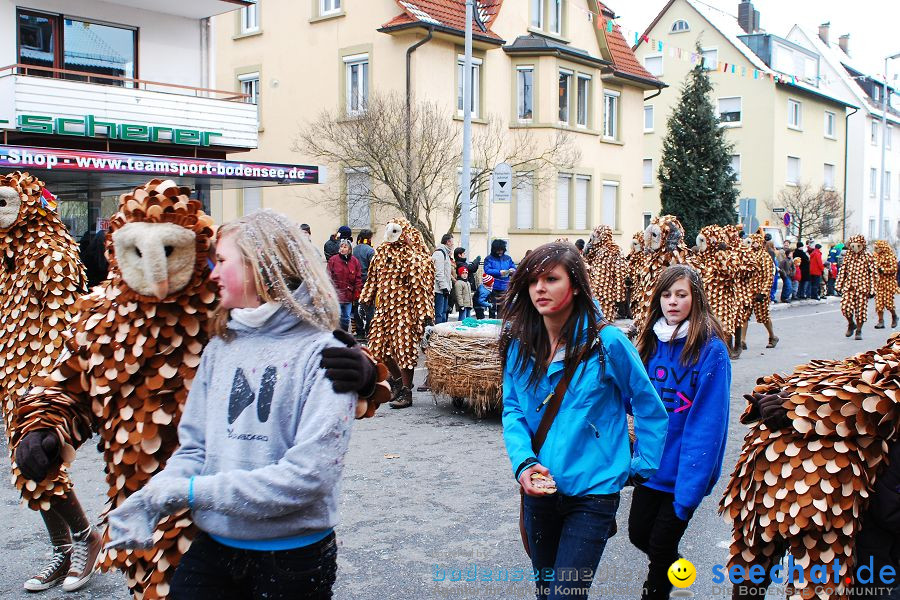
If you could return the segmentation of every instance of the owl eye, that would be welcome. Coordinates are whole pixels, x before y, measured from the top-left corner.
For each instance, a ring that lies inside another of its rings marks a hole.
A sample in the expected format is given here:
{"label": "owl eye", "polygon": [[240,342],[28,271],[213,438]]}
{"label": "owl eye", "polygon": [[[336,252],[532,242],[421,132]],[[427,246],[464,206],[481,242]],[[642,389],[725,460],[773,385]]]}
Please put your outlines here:
{"label": "owl eye", "polygon": [[142,254],[139,248],[135,247],[134,249],[136,254],[138,257],[142,257]]}
{"label": "owl eye", "polygon": [[165,246],[164,248],[165,254],[168,258],[171,255],[174,249],[173,246]]}
{"label": "owl eye", "polygon": [[0,199],[0,207],[6,207],[7,203],[6,200]]}

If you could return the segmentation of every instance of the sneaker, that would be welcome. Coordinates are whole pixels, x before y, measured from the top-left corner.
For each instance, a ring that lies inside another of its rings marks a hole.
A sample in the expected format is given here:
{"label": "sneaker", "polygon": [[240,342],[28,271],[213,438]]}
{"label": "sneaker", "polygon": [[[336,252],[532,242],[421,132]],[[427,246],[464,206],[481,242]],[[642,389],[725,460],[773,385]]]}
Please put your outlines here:
{"label": "sneaker", "polygon": [[70,568],[62,586],[64,591],[71,592],[79,589],[86,585],[96,570],[99,555],[102,548],[102,539],[92,526],[83,532],[73,535],[73,539]]}
{"label": "sneaker", "polygon": [[41,591],[46,590],[62,582],[70,568],[71,545],[54,547],[52,555],[50,560],[38,574],[24,582],[24,589],[28,591]]}

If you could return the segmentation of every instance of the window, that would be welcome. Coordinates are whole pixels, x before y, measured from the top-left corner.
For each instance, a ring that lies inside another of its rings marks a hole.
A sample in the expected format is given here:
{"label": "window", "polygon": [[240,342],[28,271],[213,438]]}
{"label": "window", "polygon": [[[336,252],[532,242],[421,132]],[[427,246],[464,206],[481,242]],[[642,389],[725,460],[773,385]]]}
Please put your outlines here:
{"label": "window", "polygon": [[258,187],[252,188],[244,188],[241,192],[242,215],[247,215],[261,209],[261,194],[262,190]]}
{"label": "window", "polygon": [[250,0],[254,3],[240,9],[240,31],[242,34],[251,33],[259,31],[259,11],[258,0]]}
{"label": "window", "polygon": [[826,190],[834,190],[835,180],[835,166],[831,164],[824,164],[824,168],[823,185]]}
{"label": "window", "polygon": [[788,127],[796,129],[800,129],[802,126],[802,106],[800,102],[795,100],[789,99],[788,102]]}
{"label": "window", "polygon": [[663,75],[663,55],[658,55],[656,56],[648,56],[644,58],[644,65],[647,71],[653,75],[658,77]]}
{"label": "window", "polygon": [[590,177],[578,175],[575,179],[575,193],[574,216],[574,229],[579,230],[586,230],[588,227],[589,203]]}
{"label": "window", "polygon": [[873,98],[876,103],[881,102],[881,96],[882,88],[877,85],[872,87],[873,93]]}
{"label": "window", "polygon": [[601,216],[601,223],[609,226],[614,230],[618,229],[618,193],[619,183],[615,181],[603,181],[602,188],[602,200],[603,202]]}
{"label": "window", "polygon": [[559,174],[557,183],[556,214],[556,224],[558,229],[564,230],[569,229],[570,225],[569,213],[570,189],[572,178],[571,174]]}
{"label": "window", "polygon": [[517,114],[519,121],[533,119],[533,88],[534,66],[527,66],[525,67],[517,67],[517,94],[518,98],[517,105]]}
{"label": "window", "polygon": [[742,99],[739,97],[729,97],[718,99],[719,113],[719,118],[721,123],[733,126],[740,125],[742,120]]}
{"label": "window", "polygon": [[885,142],[886,150],[891,150],[892,146],[892,126],[888,125],[885,130]]}
{"label": "window", "polygon": [[671,28],[671,33],[679,33],[689,31],[690,29],[688,22],[684,20],[679,19],[674,22]]}
{"label": "window", "polygon": [[570,88],[572,76],[572,72],[565,70],[559,70],[559,88],[558,92],[559,100],[559,113],[558,115],[560,123],[569,123],[569,106]]}
{"label": "window", "polygon": [[619,92],[607,91],[604,94],[604,112],[603,135],[605,138],[614,140],[618,139],[618,108]]}
{"label": "window", "polygon": [[348,56],[343,58],[346,70],[346,111],[348,115],[357,115],[366,111],[369,93],[369,56],[365,54]]}
{"label": "window", "polygon": [[533,202],[534,194],[534,186],[533,173],[529,172],[520,172],[516,174],[517,183],[516,188],[516,227],[519,229],[532,229],[534,218],[534,206]]}
{"label": "window", "polygon": [[731,170],[735,175],[735,182],[741,182],[741,155],[735,154],[730,156],[730,166]]}
{"label": "window", "polygon": [[557,34],[561,34],[562,30],[562,0],[549,0],[549,32]]}
{"label": "window", "polygon": [[830,138],[834,138],[835,136],[836,118],[835,113],[829,111],[825,111],[824,116],[824,135]]}
{"label": "window", "polygon": [[[49,69],[65,69],[118,78],[137,79],[137,47],[136,28],[97,23],[58,15],[30,12],[22,10],[17,12],[18,24],[18,63]],[[66,74],[60,76],[66,79],[84,81],[125,87],[133,84],[117,79],[106,79],[102,77]],[[46,70],[26,70],[26,74],[53,77],[53,73]]]}
{"label": "window", "polygon": [[654,106],[644,106],[644,131],[645,133],[654,131]]}
{"label": "window", "polygon": [[[482,64],[482,59],[472,57],[471,84],[471,110],[473,118],[479,118],[480,96],[480,84]],[[463,87],[464,77],[465,60],[463,56],[459,54],[457,64],[457,112],[462,117],[464,110],[464,91]]]}
{"label": "window", "polygon": [[871,123],[870,140],[872,145],[878,145],[878,125],[877,121],[873,119]]}
{"label": "window", "polygon": [[[643,220],[643,222],[642,229],[646,229],[650,225],[652,217],[652,213],[646,212],[642,214]],[[604,190],[605,192],[605,187]]]}
{"label": "window", "polygon": [[889,230],[889,220],[884,218],[883,222],[881,236],[879,237],[886,237]]}
{"label": "window", "polygon": [[717,49],[701,49],[701,57],[703,68],[707,70],[716,70],[718,67],[718,53]]}
{"label": "window", "polygon": [[241,75],[237,78],[240,82],[241,92],[247,96],[246,101],[248,103],[259,105],[259,78],[260,76],[258,72]]}
{"label": "window", "polygon": [[869,187],[869,196],[873,198],[876,197],[877,191],[877,170],[874,168],[870,168]]}
{"label": "window", "polygon": [[875,230],[876,226],[876,222],[875,218],[870,218],[869,223],[869,229],[868,238],[873,240],[876,236]]}
{"label": "window", "polygon": [[800,159],[796,157],[787,156],[787,174],[786,181],[788,185],[798,185],[800,180]]}
{"label": "window", "polygon": [[652,187],[654,182],[653,171],[653,162],[652,158],[643,159],[643,187]]}
{"label": "window", "polygon": [[366,228],[371,226],[370,196],[371,192],[371,179],[368,173],[351,171],[346,173],[347,224],[352,229]]}
{"label": "window", "polygon": [[884,171],[883,190],[883,195],[885,200],[891,200],[891,171]]}
{"label": "window", "polygon": [[532,27],[544,30],[557,35],[562,35],[563,9],[563,0],[531,0],[530,7],[530,23]]}
{"label": "window", "polygon": [[591,77],[586,75],[579,74],[577,78],[577,109],[576,122],[579,127],[587,127],[589,118],[590,92]]}
{"label": "window", "polygon": [[533,27],[539,28],[543,28],[544,18],[544,0],[531,0],[531,18],[530,22]]}
{"label": "window", "polygon": [[335,13],[340,12],[341,8],[341,0],[319,0],[320,15],[326,15]]}

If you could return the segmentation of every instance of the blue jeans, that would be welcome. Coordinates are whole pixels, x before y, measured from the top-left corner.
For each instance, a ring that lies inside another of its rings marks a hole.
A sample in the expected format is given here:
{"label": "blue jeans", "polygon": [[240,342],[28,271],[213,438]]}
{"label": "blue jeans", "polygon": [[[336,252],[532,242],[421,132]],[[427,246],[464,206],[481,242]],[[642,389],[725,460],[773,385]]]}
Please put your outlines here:
{"label": "blue jeans", "polygon": [[458,321],[462,321],[470,316],[471,309],[469,308],[460,308],[458,316]]}
{"label": "blue jeans", "polygon": [[782,275],[782,283],[781,302],[789,302],[791,299],[793,286],[793,282],[786,275]]}
{"label": "blue jeans", "polygon": [[340,309],[340,314],[339,321],[341,329],[349,332],[349,327],[352,310],[352,303],[345,303],[341,302],[343,303],[339,303]]}
{"label": "blue jeans", "polygon": [[776,299],[776,294],[779,278],[777,271],[773,277],[773,281],[770,292],[770,300],[774,302]]}
{"label": "blue jeans", "polygon": [[442,293],[435,293],[435,316],[434,320],[435,324],[446,322],[446,318],[448,298],[446,294]]}
{"label": "blue jeans", "polygon": [[222,545],[201,532],[181,559],[171,583],[170,596],[173,600],[236,600],[265,598],[271,600],[327,600],[332,598],[332,587],[336,578],[337,564],[336,560],[337,550],[334,533],[314,544],[297,549],[277,551],[242,550]]}
{"label": "blue jeans", "polygon": [[536,583],[538,600],[552,600],[564,598],[587,598],[594,576],[579,581],[579,577],[558,577],[562,571],[580,574],[586,569],[595,574],[601,558],[613,524],[619,503],[619,494],[576,496],[566,496],[558,492],[544,497],[524,496],[524,523],[529,543],[533,568],[540,573],[540,579]]}

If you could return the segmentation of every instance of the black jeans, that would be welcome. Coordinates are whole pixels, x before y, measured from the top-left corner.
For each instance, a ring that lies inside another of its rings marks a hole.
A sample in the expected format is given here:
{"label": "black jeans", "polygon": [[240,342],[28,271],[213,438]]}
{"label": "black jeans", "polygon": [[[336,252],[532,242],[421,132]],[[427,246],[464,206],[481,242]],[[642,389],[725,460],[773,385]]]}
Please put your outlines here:
{"label": "black jeans", "polygon": [[649,569],[643,597],[653,600],[667,600],[673,586],[669,581],[667,571],[672,564],[681,557],[677,549],[689,522],[682,520],[675,515],[673,504],[674,494],[659,491],[642,485],[635,485],[629,518],[629,539],[636,547],[649,556]]}
{"label": "black jeans", "polygon": [[[619,494],[576,496],[565,496],[558,492],[544,497],[524,496],[524,522],[530,548],[533,568],[541,573],[540,580],[536,582],[537,590],[536,595],[539,600],[554,600],[564,598],[588,598],[588,593],[611,531],[619,503]],[[591,573],[591,577],[583,577],[586,571]],[[578,573],[577,578],[569,575]]]}
{"label": "black jeans", "polygon": [[240,599],[295,600],[328,600],[332,598],[332,587],[336,578],[336,541],[334,533],[312,545],[296,549],[277,551],[260,551],[236,549],[220,544],[204,533],[200,533],[181,560],[171,583],[170,597],[175,600],[236,600]]}

